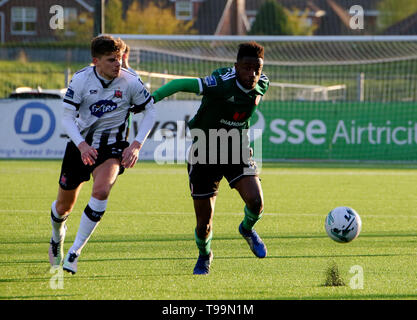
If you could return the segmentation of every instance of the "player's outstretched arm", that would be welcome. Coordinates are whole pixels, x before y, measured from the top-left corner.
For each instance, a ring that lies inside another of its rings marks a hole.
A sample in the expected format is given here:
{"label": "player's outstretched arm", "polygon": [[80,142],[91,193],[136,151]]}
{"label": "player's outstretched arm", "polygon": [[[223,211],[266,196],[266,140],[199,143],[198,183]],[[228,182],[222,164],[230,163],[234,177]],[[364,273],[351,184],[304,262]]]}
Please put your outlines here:
{"label": "player's outstretched arm", "polygon": [[191,79],[192,78],[186,78],[182,79],[176,79],[171,81],[158,89],[152,93],[155,103],[169,96],[178,92],[187,92],[199,94],[200,90],[199,79],[195,78]]}

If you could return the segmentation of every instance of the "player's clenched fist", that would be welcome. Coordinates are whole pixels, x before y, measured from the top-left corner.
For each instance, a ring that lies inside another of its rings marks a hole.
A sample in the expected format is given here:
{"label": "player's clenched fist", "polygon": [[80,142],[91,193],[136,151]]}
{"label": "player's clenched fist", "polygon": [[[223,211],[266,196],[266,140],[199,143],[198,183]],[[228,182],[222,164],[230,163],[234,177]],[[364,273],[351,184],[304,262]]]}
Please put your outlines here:
{"label": "player's clenched fist", "polygon": [[130,146],[124,149],[123,153],[122,154],[122,161],[121,163],[123,167],[128,168],[132,168],[136,163],[138,159],[140,148],[141,150],[142,145],[136,140],[134,140]]}
{"label": "player's clenched fist", "polygon": [[96,149],[88,144],[84,141],[78,145],[78,149],[80,150],[82,162],[86,165],[91,165],[95,164],[95,161],[97,158],[98,153]]}

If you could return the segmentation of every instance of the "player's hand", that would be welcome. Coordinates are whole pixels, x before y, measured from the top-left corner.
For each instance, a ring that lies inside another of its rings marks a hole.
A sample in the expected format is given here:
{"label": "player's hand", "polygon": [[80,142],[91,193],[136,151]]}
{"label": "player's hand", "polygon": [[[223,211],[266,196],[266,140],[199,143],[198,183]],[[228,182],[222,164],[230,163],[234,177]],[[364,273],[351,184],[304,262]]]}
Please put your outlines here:
{"label": "player's hand", "polygon": [[94,148],[88,144],[84,141],[78,145],[78,149],[80,150],[82,162],[86,165],[91,165],[95,164],[95,160],[96,160],[98,155],[98,151]]}
{"label": "player's hand", "polygon": [[122,154],[122,159],[121,163],[123,167],[127,168],[131,168],[135,165],[137,161],[139,156],[139,152],[142,146],[137,140],[134,140],[130,146],[124,149],[124,150]]}

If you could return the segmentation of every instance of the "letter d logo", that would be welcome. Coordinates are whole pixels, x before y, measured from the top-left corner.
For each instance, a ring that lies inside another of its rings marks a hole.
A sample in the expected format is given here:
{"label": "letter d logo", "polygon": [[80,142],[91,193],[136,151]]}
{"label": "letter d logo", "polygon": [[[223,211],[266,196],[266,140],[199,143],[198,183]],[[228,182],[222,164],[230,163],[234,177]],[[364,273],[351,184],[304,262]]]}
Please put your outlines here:
{"label": "letter d logo", "polygon": [[45,105],[38,102],[33,102],[22,106],[16,114],[14,124],[15,130],[25,143],[33,145],[42,144],[50,138],[54,132],[55,128],[55,117],[52,111]]}

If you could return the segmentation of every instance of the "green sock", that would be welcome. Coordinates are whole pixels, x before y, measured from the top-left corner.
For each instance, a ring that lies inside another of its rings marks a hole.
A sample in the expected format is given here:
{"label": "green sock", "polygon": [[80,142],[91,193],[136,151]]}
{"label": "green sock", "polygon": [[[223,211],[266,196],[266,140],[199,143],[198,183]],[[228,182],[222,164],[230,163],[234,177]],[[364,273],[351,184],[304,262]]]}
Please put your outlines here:
{"label": "green sock", "polygon": [[212,232],[211,231],[207,239],[201,239],[197,236],[197,232],[195,230],[195,238],[197,246],[201,255],[207,255],[210,253],[211,249]]}
{"label": "green sock", "polygon": [[263,211],[258,215],[251,212],[247,206],[245,204],[244,210],[245,216],[244,214],[243,225],[244,229],[248,230],[252,230],[255,224],[261,219],[263,212]]}

